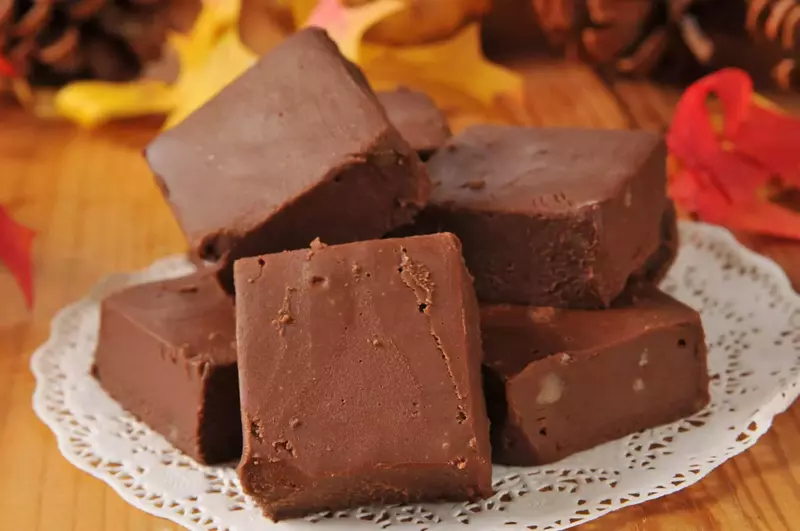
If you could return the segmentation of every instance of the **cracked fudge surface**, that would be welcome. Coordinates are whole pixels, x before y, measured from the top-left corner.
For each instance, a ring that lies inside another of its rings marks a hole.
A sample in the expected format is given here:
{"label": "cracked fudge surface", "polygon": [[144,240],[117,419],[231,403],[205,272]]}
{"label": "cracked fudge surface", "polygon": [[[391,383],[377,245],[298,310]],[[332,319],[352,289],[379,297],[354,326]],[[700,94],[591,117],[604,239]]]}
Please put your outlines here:
{"label": "cracked fudge surface", "polygon": [[446,231],[456,234],[463,243],[466,263],[474,277],[477,296],[481,302],[588,308],[606,307],[623,290],[631,274],[638,271],[659,246],[662,214],[666,205],[666,149],[662,136],[644,132],[498,126],[475,126],[453,138],[426,164],[434,187],[430,202],[414,224],[419,233]]}
{"label": "cracked fudge surface", "polygon": [[185,234],[191,250],[199,259],[219,263],[219,278],[227,291],[233,290],[232,265],[236,258],[305,247],[316,236],[332,244],[381,237],[396,226],[410,222],[429,197],[430,183],[418,157],[392,125],[360,71],[343,57],[322,29],[304,29],[284,41],[182,123],[158,136],[146,149],[146,157],[160,187]]}
{"label": "cracked fudge surface", "polygon": [[317,242],[309,249],[239,260],[235,265],[237,321],[244,446],[239,472],[245,491],[255,499],[267,516],[275,520],[317,512],[361,505],[446,500],[471,500],[491,495],[491,468],[488,424],[481,386],[480,364],[482,356],[478,309],[470,276],[464,265],[458,239],[449,233],[428,236],[370,241],[327,247]]}
{"label": "cracked fudge surface", "polygon": [[101,323],[94,372],[104,389],[125,408],[161,434],[179,449],[201,463],[215,464],[239,459],[241,450],[241,433],[235,337],[235,315],[233,303],[208,273],[198,273],[185,277],[129,287],[106,298],[101,305]]}
{"label": "cracked fudge surface", "polygon": [[709,401],[705,342],[699,314],[650,285],[631,285],[609,310],[575,310],[503,305],[482,307],[482,322],[485,356],[486,395],[492,428],[492,442],[495,461],[505,464],[524,466],[545,464],[631,433],[677,420],[696,412]]}

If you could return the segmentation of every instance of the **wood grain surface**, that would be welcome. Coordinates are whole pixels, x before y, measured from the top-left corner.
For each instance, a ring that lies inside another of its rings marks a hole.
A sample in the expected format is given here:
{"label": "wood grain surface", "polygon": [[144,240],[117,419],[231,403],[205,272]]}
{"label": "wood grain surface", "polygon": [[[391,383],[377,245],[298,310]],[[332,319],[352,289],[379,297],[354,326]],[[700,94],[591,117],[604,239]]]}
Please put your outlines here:
{"label": "wood grain surface", "polygon": [[[159,130],[156,122],[141,121],[115,125],[90,133],[65,124],[38,122],[13,109],[0,107],[0,200],[19,221],[35,229],[36,305],[29,312],[6,270],[0,268],[0,531],[173,531],[181,528],[128,506],[108,486],[71,466],[60,454],[53,436],[30,409],[34,382],[29,369],[30,353],[47,338],[50,319],[58,309],[82,296],[102,275],[145,267],[158,257],[184,250],[184,242],[140,155],[142,147]],[[617,512],[579,528],[586,531],[609,530],[714,530],[800,530],[800,404],[777,418],[774,427],[752,449],[723,465],[700,483],[674,495]],[[663,131],[668,123],[679,92],[644,83],[603,81],[582,66],[550,65],[533,68],[528,73],[527,106],[531,123],[545,125],[578,125],[611,128],[634,127]],[[786,271],[796,287],[800,287],[800,244],[766,238],[742,236],[747,245],[775,259]],[[800,100],[786,100],[781,103],[800,110]]]}

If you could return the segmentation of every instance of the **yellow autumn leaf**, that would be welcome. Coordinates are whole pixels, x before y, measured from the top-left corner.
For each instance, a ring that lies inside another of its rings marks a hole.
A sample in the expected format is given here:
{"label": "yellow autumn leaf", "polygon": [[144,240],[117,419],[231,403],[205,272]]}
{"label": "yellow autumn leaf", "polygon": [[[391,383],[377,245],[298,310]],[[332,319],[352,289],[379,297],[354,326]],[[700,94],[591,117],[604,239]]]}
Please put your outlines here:
{"label": "yellow autumn leaf", "polygon": [[240,0],[206,0],[200,13],[191,31],[187,34],[173,33],[170,37],[170,42],[176,49],[180,57],[182,70],[187,70],[201,66],[207,59],[221,38],[228,30],[236,25],[239,14],[241,4]]}
{"label": "yellow autumn leaf", "polygon": [[55,94],[54,105],[59,115],[80,125],[91,128],[113,120],[150,115],[162,115],[170,111],[174,105],[173,92],[168,85],[160,81],[143,81],[127,83],[114,83],[91,81],[73,82],[60,90]]}
{"label": "yellow autumn leaf", "polygon": [[359,55],[364,34],[372,27],[380,21],[404,9],[405,4],[400,0],[379,0],[357,7],[345,7],[340,0],[320,0],[303,25],[320,27],[326,30],[333,41],[336,42],[342,54],[351,61],[359,63]]}
{"label": "yellow autumn leaf", "polygon": [[203,63],[183,72],[174,87],[176,104],[169,117],[165,127],[169,128],[177,124],[215,95],[225,86],[236,78],[254,63],[256,59],[256,55],[244,46],[239,39],[235,28],[231,28],[220,38]]}
{"label": "yellow autumn leaf", "polygon": [[426,92],[445,110],[449,117],[459,116],[460,123],[451,124],[455,130],[472,123],[490,121],[497,122],[524,123],[528,120],[522,105],[523,80],[520,75],[487,60],[481,50],[479,25],[473,23],[449,40],[419,46],[393,47],[362,42],[359,63],[375,90],[386,90],[404,86]]}
{"label": "yellow autumn leaf", "polygon": [[[226,41],[222,47],[218,46],[236,24],[240,5],[238,0],[207,0],[191,32],[187,35],[173,34],[170,39],[180,58],[180,76],[176,85],[169,85],[161,81],[145,79],[127,83],[92,81],[70,83],[57,92],[54,99],[55,108],[60,116],[86,127],[95,127],[111,120],[149,115],[164,115],[172,112],[170,123],[184,116],[214,94],[219,83],[215,77],[228,81],[243,70],[242,51]],[[220,67],[219,63],[229,58],[232,63],[226,68]],[[199,83],[198,87],[191,87],[192,83]]]}
{"label": "yellow autumn leaf", "polygon": [[294,21],[296,27],[302,27],[306,22],[317,5],[318,0],[276,0],[278,5],[282,5],[291,10]]}

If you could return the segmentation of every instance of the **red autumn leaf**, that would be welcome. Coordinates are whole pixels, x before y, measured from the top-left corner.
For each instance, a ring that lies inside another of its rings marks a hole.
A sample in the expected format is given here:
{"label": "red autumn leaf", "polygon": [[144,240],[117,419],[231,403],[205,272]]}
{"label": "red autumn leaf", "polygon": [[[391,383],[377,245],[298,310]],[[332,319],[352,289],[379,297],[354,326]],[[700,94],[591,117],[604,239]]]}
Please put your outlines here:
{"label": "red autumn leaf", "polygon": [[[670,174],[669,193],[682,208],[694,213],[703,220],[735,229],[790,238],[800,239],[800,214],[768,201],[759,193],[769,181],[776,178],[788,185],[800,185],[800,121],[773,110],[758,102],[754,94],[751,80],[745,72],[734,69],[726,69],[707,76],[688,88],[679,102],[667,139],[671,154],[680,164],[680,170]],[[722,106],[722,126],[715,129],[707,103],[712,95],[717,97]]]}
{"label": "red autumn leaf", "polygon": [[670,195],[679,203],[693,212],[702,213],[701,217],[704,221],[726,227],[733,230],[770,235],[785,238],[800,239],[800,214],[760,198],[752,200],[744,206],[732,204],[722,195],[707,188],[709,181],[701,176],[687,170],[683,170],[670,177]]}
{"label": "red autumn leaf", "polygon": [[35,235],[34,231],[14,221],[7,213],[4,208],[0,205],[0,264],[4,264],[9,270],[22,291],[29,309],[33,304],[33,271],[31,255],[33,239]]}
{"label": "red autumn leaf", "polygon": [[759,104],[754,96],[752,81],[744,71],[733,69],[725,69],[705,78],[703,85],[718,96],[724,108],[724,119],[722,136],[731,143],[733,151],[740,155],[751,158],[770,172],[779,176],[788,176],[796,173],[800,164],[800,120],[781,113]]}
{"label": "red autumn leaf", "polygon": [[1,55],[0,56],[0,77],[12,77],[16,76],[16,72],[10,62]]}
{"label": "red autumn leaf", "polygon": [[723,128],[724,132],[735,123],[740,123],[747,107],[751,106],[752,86],[746,73],[732,69],[726,69],[702,78],[687,89],[678,104],[667,139],[670,151],[686,168],[706,173],[717,182],[718,189],[732,201],[737,202],[751,200],[758,188],[766,183],[769,178],[768,172],[754,171],[750,165],[742,165],[740,159],[730,150],[723,149],[722,138],[713,128],[711,115],[706,103],[711,96],[716,95],[722,104],[725,122]]}
{"label": "red autumn leaf", "polygon": [[800,120],[771,110],[753,103],[747,120],[740,124],[738,128],[732,132],[731,137],[738,153],[750,157],[778,177],[787,185],[800,187]]}

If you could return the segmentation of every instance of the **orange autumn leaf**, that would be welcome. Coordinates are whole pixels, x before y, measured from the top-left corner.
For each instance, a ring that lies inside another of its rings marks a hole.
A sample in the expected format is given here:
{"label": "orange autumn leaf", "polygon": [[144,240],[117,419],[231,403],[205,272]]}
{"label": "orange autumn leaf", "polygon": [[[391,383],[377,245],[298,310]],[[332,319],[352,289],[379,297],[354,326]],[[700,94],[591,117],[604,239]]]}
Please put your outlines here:
{"label": "orange autumn leaf", "polygon": [[[382,90],[405,86],[426,92],[446,111],[458,109],[459,115],[467,117],[471,121],[497,121],[523,123],[527,120],[522,105],[523,80],[520,75],[487,60],[483,55],[480,44],[480,29],[478,24],[471,24],[449,40],[419,46],[395,47],[366,43],[362,44],[360,65],[375,89]],[[454,124],[455,130],[466,124]]]}
{"label": "orange autumn leaf", "polygon": [[33,306],[33,267],[31,255],[33,241],[35,235],[34,231],[18,223],[0,205],[0,265],[6,266],[22,291],[29,308]]}
{"label": "orange autumn leaf", "polygon": [[[800,239],[800,214],[769,201],[762,192],[775,179],[784,184],[797,186],[800,161],[800,121],[784,114],[755,97],[749,76],[741,70],[726,69],[705,77],[687,89],[678,104],[667,139],[671,155],[677,162],[670,174],[669,193],[681,208],[697,215],[700,219],[735,229]],[[722,105],[721,121],[709,110],[707,101],[714,95]]]}
{"label": "orange autumn leaf", "polygon": [[404,8],[404,3],[400,0],[380,0],[356,7],[345,7],[340,0],[319,0],[308,18],[303,25],[324,28],[339,47],[341,53],[351,61],[358,63],[363,37],[368,30],[380,21],[398,12]]}
{"label": "orange autumn leaf", "polygon": [[278,6],[288,9],[291,13],[295,27],[302,27],[310,17],[317,5],[318,0],[275,0]]}
{"label": "orange autumn leaf", "polygon": [[[457,115],[459,122],[452,124],[456,130],[470,123],[491,121],[508,122],[527,122],[522,105],[522,78],[509,70],[489,62],[483,55],[480,43],[480,30],[478,24],[469,25],[451,39],[415,46],[390,46],[363,42],[363,37],[367,30],[405,8],[405,3],[394,0],[377,0],[358,7],[344,7],[340,0],[319,0],[305,24],[324,28],[339,46],[344,55],[361,67],[375,90],[388,90],[403,86],[429,93],[451,118]],[[296,9],[296,15],[308,6],[310,0],[304,0]]]}

